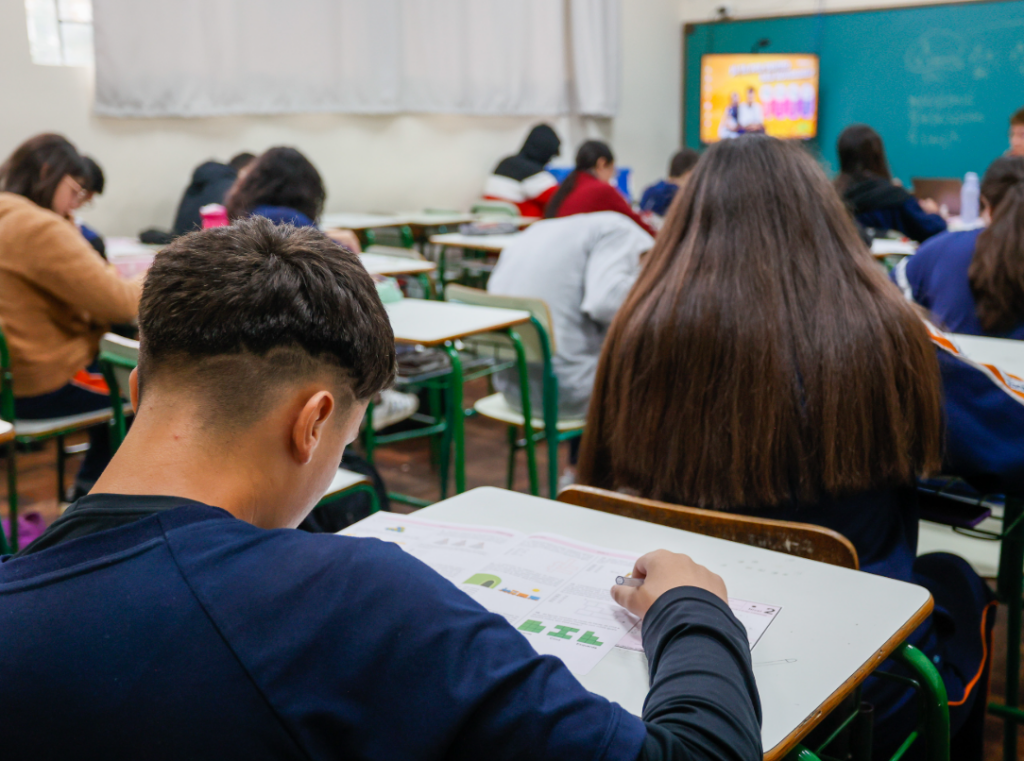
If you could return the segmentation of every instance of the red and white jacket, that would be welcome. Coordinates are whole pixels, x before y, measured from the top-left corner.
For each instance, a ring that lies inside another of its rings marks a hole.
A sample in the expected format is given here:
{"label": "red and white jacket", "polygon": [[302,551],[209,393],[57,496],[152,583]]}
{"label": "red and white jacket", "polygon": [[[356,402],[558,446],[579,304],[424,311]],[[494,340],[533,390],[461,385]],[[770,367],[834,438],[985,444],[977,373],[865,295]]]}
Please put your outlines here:
{"label": "red and white jacket", "polygon": [[515,204],[519,209],[521,217],[542,217],[547,203],[556,191],[559,183],[551,173],[545,170],[519,181],[507,176],[492,174],[486,180],[483,197],[487,200],[498,200]]}

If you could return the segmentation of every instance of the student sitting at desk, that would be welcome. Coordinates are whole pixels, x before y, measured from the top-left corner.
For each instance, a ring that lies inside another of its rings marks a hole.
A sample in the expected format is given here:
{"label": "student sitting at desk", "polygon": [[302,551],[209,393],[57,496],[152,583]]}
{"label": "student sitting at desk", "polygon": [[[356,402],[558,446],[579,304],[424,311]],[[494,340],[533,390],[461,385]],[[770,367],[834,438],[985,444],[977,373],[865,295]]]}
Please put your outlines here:
{"label": "student sitting at desk", "polygon": [[[57,134],[41,134],[21,144],[0,168],[0,323],[10,351],[17,419],[56,418],[110,408],[108,390],[99,371],[93,367],[101,336],[113,323],[128,323],[136,317],[141,289],[140,282],[122,280],[87,243],[73,222],[73,213],[89,194],[87,174],[80,154],[70,142]],[[86,493],[111,458],[106,424],[90,429],[90,446],[75,480],[74,493]]]}
{"label": "student sitting at desk", "polygon": [[[554,371],[559,383],[559,417],[578,418],[586,414],[603,341],[608,327],[636,279],[640,266],[640,256],[653,247],[654,239],[630,219],[614,212],[598,212],[538,222],[528,228],[504,249],[487,285],[488,292],[543,299],[550,310],[555,337]],[[522,411],[518,371],[508,370],[494,376],[494,384],[513,408]],[[539,410],[543,394],[541,368],[530,369],[531,400],[534,410]],[[572,439],[569,465],[575,465],[579,439]]]}
{"label": "student sitting at desk", "polygon": [[182,235],[202,228],[202,220],[200,210],[203,206],[214,203],[223,204],[227,194],[243,172],[256,158],[252,153],[242,152],[233,157],[227,165],[213,160],[205,162],[195,169],[179,204],[173,228],[173,236]]}
{"label": "student sitting at desk", "polygon": [[1005,156],[995,160],[985,173],[981,186],[982,216],[988,224],[987,228],[941,234],[925,242],[914,256],[903,259],[890,275],[909,299],[927,309],[945,329],[952,332],[1024,340],[1024,157]]}
{"label": "student sitting at desk", "polygon": [[575,168],[563,181],[547,205],[544,217],[550,218],[602,211],[614,211],[628,217],[653,236],[657,233],[641,219],[618,190],[610,184],[616,173],[613,154],[607,144],[596,140],[590,140],[583,143],[577,152]]}
{"label": "student sitting at desk", "polygon": [[[262,216],[277,224],[289,224],[299,227],[316,227],[325,203],[326,193],[320,174],[312,163],[298,150],[288,147],[276,147],[266,150],[239,178],[228,193],[224,203],[231,221],[250,216]],[[352,230],[332,230],[327,233],[335,240],[358,254],[361,250],[358,237]]]}
{"label": "student sitting at desk", "polygon": [[510,202],[517,206],[522,217],[542,217],[546,205],[557,189],[558,180],[544,168],[560,152],[560,140],[554,130],[548,124],[538,124],[532,128],[518,154],[504,158],[485,182],[484,199]]}
{"label": "student sitting at desk", "polygon": [[860,224],[865,227],[880,230],[896,230],[919,243],[947,229],[946,221],[939,214],[939,207],[933,199],[917,200],[904,189],[893,182],[881,137],[870,126],[856,123],[846,128],[839,137],[837,147],[841,173],[836,179],[835,186]]}
{"label": "student sitting at desk", "polygon": [[17,758],[277,759],[451,759],[761,760],[759,708],[746,632],[728,609],[723,581],[685,556],[659,551],[643,556],[635,568],[646,584],[612,592],[641,617],[652,685],[643,720],[583,688],[558,659],[537,654],[514,628],[393,543],[288,530],[303,519],[331,481],[345,446],[355,438],[369,398],[395,378],[395,350],[388,318],[371,279],[355,256],[313,229],[277,226],[258,218],[180,238],[161,253],[147,277],[140,314],[140,360],[130,382],[136,421],[97,487],[20,554],[0,564],[0,626],[5,633],[0,655],[0,713],[20,728],[5,739],[5,753]]}
{"label": "student sitting at desk", "polygon": [[699,159],[700,153],[690,148],[683,148],[675,153],[670,162],[668,175],[667,179],[659,181],[646,188],[641,197],[640,206],[640,214],[652,214],[661,219],[665,216],[680,187]]}
{"label": "student sitting at desk", "polygon": [[[967,726],[980,732],[985,711],[984,641],[979,633],[990,592],[965,561],[950,555],[916,557],[918,513],[915,485],[917,475],[939,469],[942,445],[942,378],[925,322],[893,289],[872,259],[818,164],[799,146],[763,136],[746,136],[710,146],[683,188],[632,291],[616,317],[605,340],[580,453],[578,482],[684,505],[818,524],[840,532],[855,545],[862,570],[927,586],[936,600],[936,614],[910,639],[934,659],[949,693],[954,733]],[[872,679],[864,695],[876,707],[875,739],[889,751],[914,728],[912,692]],[[950,415],[950,441],[963,431]],[[1013,421],[1024,431],[1024,403]]]}

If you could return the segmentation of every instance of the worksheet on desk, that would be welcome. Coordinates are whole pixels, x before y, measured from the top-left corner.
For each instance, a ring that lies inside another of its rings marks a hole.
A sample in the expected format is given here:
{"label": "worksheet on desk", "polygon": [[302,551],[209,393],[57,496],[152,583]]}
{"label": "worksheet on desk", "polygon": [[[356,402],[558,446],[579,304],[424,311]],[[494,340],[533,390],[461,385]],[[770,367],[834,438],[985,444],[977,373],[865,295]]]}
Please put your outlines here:
{"label": "worksheet on desk", "polygon": [[[538,653],[558,656],[574,674],[585,675],[617,645],[641,651],[639,620],[612,600],[610,589],[617,576],[628,576],[638,555],[633,553],[594,546],[556,535],[540,533],[528,535],[505,528],[443,523],[380,511],[366,519],[338,533],[347,536],[375,538],[395,543],[455,584],[489,610],[503,616],[527,638]],[[769,606],[730,600],[731,607],[747,628],[752,647],[779,609]]]}

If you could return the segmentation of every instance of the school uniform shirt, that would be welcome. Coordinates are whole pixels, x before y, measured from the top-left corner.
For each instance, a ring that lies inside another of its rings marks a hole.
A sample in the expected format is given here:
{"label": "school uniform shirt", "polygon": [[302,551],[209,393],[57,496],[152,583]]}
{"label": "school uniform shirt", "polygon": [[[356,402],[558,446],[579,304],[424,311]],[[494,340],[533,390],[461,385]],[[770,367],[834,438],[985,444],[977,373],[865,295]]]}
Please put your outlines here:
{"label": "school uniform shirt", "polygon": [[[545,301],[551,313],[554,334],[553,370],[559,382],[559,411],[561,418],[581,417],[585,414],[592,391],[603,342],[611,322],[639,274],[639,255],[653,247],[653,238],[632,221],[615,212],[599,212],[540,221],[529,227],[504,249],[488,281],[487,290],[496,294],[537,298]],[[517,371],[509,370],[494,375],[494,385],[514,408],[521,410],[519,378]],[[529,371],[533,415],[541,416],[543,395],[542,367],[530,366]]]}
{"label": "school uniform shirt", "polygon": [[0,191],[0,323],[10,351],[14,392],[17,397],[37,396],[56,391],[94,361],[101,337],[111,324],[131,322],[137,315],[141,291],[140,280],[124,280],[90,246],[74,223],[20,195]]}
{"label": "school uniform shirt", "polygon": [[213,203],[222,204],[237,178],[237,171],[229,165],[209,160],[196,168],[179,204],[173,228],[174,235],[179,236],[202,228],[201,207]]}
{"label": "school uniform shirt", "polygon": [[0,713],[11,728],[3,749],[12,758],[246,759],[584,759],[629,761],[677,758],[760,760],[760,712],[745,631],[723,602],[705,590],[681,587],[660,597],[645,618],[643,637],[652,677],[644,720],[585,690],[557,658],[538,655],[518,631],[399,547],[378,540],[256,528],[215,507],[176,497],[93,494],[80,500],[28,549],[0,564],[0,626],[5,633],[0,655]]}
{"label": "school uniform shirt", "polygon": [[596,178],[592,173],[578,171],[575,185],[562,202],[555,217],[565,217],[573,215],[604,211],[616,212],[629,218],[652,236],[656,235],[656,231],[645,223],[631,207],[622,194],[613,186]]}
{"label": "school uniform shirt", "polygon": [[974,230],[939,234],[922,244],[915,255],[902,259],[890,273],[890,277],[900,288],[907,299],[927,309],[944,329],[954,333],[1024,340],[1024,322],[1004,332],[994,333],[984,331],[977,314],[977,304],[971,290],[968,272],[975,250],[978,237],[983,230]]}
{"label": "school uniform shirt", "polygon": [[519,153],[502,160],[485,182],[484,199],[505,201],[516,205],[522,217],[542,217],[547,203],[557,190],[558,182],[552,174],[544,169],[546,165],[560,150],[560,141],[553,129],[543,124],[532,129]]}
{"label": "school uniform shirt", "polygon": [[316,222],[300,211],[285,206],[259,205],[251,211],[250,216],[258,216],[266,218],[278,225],[284,224],[288,224],[298,227],[317,227]]}
{"label": "school uniform shirt", "polygon": [[641,197],[640,206],[641,213],[652,213],[660,217],[665,216],[680,186],[666,180],[661,180],[645,189]]}
{"label": "school uniform shirt", "polygon": [[880,177],[857,178],[844,192],[844,199],[861,226],[884,230],[895,230],[918,242],[922,242],[933,236],[945,231],[947,227],[946,221],[939,215],[926,213],[915,198],[904,189]]}

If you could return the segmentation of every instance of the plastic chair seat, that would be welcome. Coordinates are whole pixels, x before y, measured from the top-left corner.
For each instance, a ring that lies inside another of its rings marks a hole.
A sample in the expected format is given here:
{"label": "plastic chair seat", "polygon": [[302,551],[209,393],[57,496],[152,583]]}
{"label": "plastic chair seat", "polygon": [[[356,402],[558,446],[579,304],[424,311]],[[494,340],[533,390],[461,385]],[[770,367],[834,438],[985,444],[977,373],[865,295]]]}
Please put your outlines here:
{"label": "plastic chair seat", "polygon": [[342,468],[340,467],[334,476],[330,485],[324,494],[323,498],[331,497],[358,485],[372,485],[369,478],[359,473]]}
{"label": "plastic chair seat", "polygon": [[[107,409],[67,416],[35,420],[14,420],[15,437],[20,438],[37,438],[57,435],[63,433],[85,429],[109,421],[113,415],[113,410]],[[131,404],[125,404],[125,414],[132,414]]]}
{"label": "plastic chair seat", "polygon": [[[473,407],[480,415],[512,425],[524,426],[524,416],[509,405],[502,393],[497,393],[478,400]],[[585,427],[585,418],[567,418],[557,420],[557,430],[560,432],[578,430]],[[533,430],[544,430],[545,424],[543,419],[534,417],[532,421]]]}

